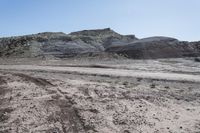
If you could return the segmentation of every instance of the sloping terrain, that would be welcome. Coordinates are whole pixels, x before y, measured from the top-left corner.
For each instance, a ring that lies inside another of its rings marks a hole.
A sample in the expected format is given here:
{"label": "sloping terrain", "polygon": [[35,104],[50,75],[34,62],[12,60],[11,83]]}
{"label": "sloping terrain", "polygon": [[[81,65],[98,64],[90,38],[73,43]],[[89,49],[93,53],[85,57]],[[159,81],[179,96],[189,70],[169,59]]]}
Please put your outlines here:
{"label": "sloping terrain", "polygon": [[200,56],[200,42],[182,42],[172,38],[164,37],[155,37],[140,39],[137,38],[133,35],[121,35],[108,28],[106,29],[90,30],[86,30],[72,33],[68,34],[57,32],[58,33],[48,32],[31,35],[16,37],[0,38],[0,57],[26,57],[24,58],[33,57],[56,57],[60,58],[71,57],[86,55],[91,56],[97,54],[114,53],[125,56],[131,58],[140,58],[144,59],[151,58],[165,58],[188,57]]}

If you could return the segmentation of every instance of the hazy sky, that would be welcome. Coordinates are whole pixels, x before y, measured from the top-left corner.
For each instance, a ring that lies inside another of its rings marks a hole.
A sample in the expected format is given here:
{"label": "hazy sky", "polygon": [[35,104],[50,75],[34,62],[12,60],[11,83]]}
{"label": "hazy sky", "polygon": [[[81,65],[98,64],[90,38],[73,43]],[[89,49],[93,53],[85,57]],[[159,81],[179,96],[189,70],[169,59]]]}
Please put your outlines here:
{"label": "hazy sky", "polygon": [[48,31],[60,31],[68,33],[74,31],[89,29],[105,28],[109,27],[122,34],[134,34],[140,38],[152,36],[168,36],[177,38],[181,40],[200,40],[200,0],[0,0],[0,36],[8,36],[29,34]]}

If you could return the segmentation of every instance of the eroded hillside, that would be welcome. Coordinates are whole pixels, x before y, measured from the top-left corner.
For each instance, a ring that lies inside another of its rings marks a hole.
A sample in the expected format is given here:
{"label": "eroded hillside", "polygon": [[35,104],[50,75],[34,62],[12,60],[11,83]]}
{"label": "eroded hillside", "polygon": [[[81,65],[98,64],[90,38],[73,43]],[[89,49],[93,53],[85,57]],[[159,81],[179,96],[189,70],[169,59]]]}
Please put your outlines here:
{"label": "eroded hillside", "polygon": [[48,32],[30,35],[16,37],[0,38],[0,57],[23,57],[27,58],[32,57],[58,57],[62,58],[67,57],[73,57],[78,55],[87,54],[91,55],[96,54],[112,53],[116,53],[127,57],[134,58],[140,58],[144,59],[149,58],[166,58],[200,56],[200,42],[183,42],[173,38],[163,37],[155,37],[140,39],[136,38],[135,35],[121,35],[112,30],[108,28],[107,29],[89,30],[80,31],[67,34],[59,32]]}

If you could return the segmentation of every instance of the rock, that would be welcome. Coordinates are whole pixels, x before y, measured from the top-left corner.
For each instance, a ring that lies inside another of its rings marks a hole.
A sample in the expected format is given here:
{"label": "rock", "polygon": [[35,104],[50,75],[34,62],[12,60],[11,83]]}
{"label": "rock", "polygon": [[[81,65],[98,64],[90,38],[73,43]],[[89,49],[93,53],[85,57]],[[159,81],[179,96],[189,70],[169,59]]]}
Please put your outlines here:
{"label": "rock", "polygon": [[200,58],[197,57],[193,60],[195,60],[195,62],[200,62]]}

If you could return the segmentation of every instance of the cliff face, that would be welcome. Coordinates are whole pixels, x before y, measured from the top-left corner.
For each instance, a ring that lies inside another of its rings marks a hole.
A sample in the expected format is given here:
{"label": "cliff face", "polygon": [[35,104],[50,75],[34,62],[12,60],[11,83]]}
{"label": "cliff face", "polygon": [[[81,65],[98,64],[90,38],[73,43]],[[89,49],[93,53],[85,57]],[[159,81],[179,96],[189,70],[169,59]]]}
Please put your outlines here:
{"label": "cliff face", "polygon": [[4,38],[0,38],[0,56],[3,57],[40,57],[40,56],[44,57],[48,56],[59,57],[63,58],[64,57],[70,57],[79,55],[87,53],[100,53],[102,52],[117,53],[125,55],[131,58],[161,58],[178,57],[195,56],[199,56],[200,52],[200,42],[181,42],[176,39],[164,37],[154,37],[142,39],[138,39],[133,35],[121,35],[108,28],[107,29],[89,30],[80,31],[67,34],[59,32],[48,32],[31,35],[15,37]]}

